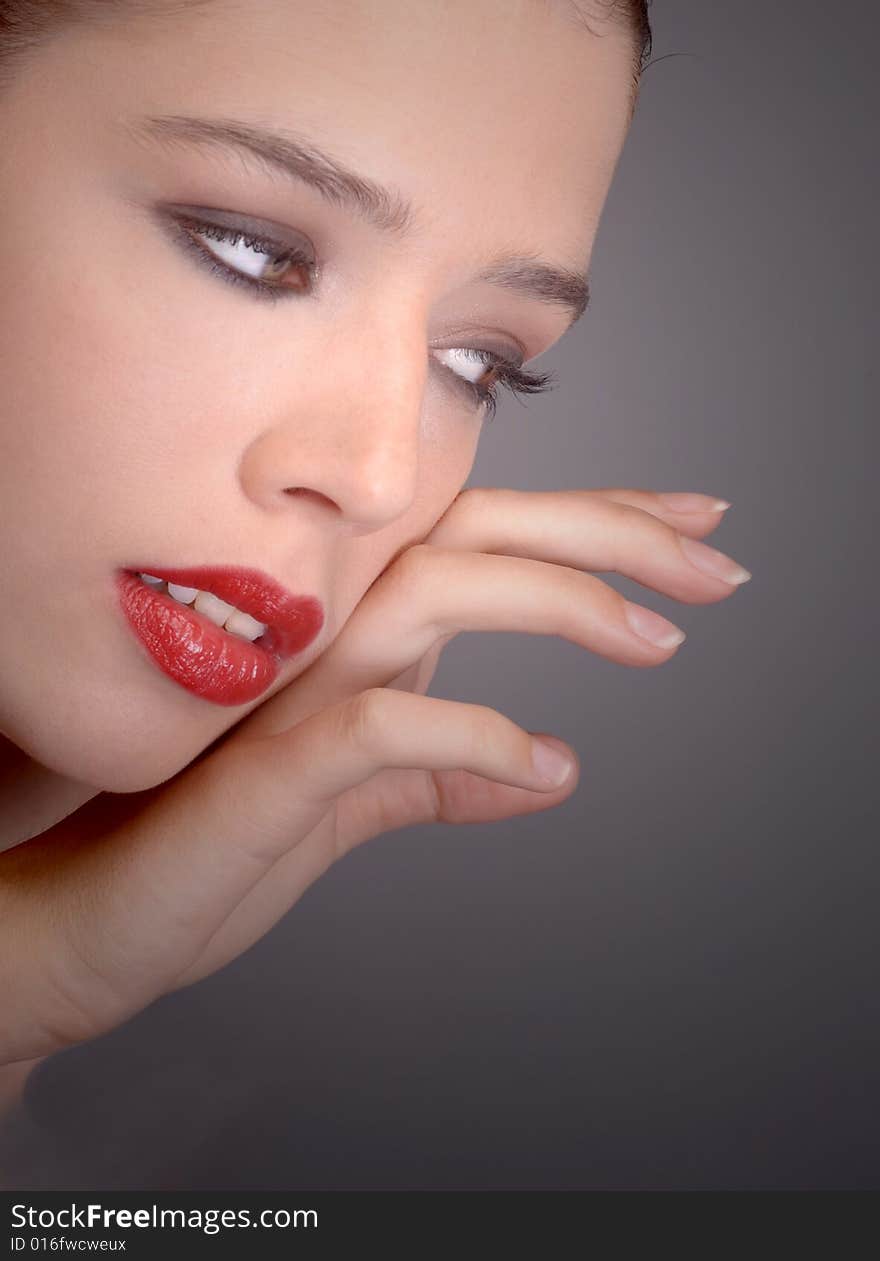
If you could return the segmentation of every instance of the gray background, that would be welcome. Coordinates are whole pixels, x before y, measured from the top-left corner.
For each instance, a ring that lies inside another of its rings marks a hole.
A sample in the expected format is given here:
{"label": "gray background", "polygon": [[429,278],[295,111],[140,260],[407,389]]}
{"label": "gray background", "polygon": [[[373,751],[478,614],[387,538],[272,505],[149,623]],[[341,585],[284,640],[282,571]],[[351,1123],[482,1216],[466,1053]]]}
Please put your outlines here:
{"label": "gray background", "polygon": [[876,770],[876,376],[867,336],[876,326],[876,6],[656,0],[654,59],[596,243],[591,311],[539,364],[559,370],[560,388],[525,406],[506,398],[484,436],[471,482],[545,489],[620,485],[721,494],[735,505],[709,540],[752,569],[753,581],[718,605],[683,606],[615,574],[609,584],[677,621],[690,637],[668,665],[642,671],[603,660],[555,636],[463,634],[446,649],[431,693],[490,704],[528,728],[555,731],[580,751],[583,778],[575,795],[557,810],[494,824],[410,828],[372,840],[330,871],[265,939],[221,973],[158,1003],[110,1035],[55,1056],[31,1077],[24,1110],[4,1127],[0,1155],[7,1189],[620,1189],[875,1188],[880,1185]]}

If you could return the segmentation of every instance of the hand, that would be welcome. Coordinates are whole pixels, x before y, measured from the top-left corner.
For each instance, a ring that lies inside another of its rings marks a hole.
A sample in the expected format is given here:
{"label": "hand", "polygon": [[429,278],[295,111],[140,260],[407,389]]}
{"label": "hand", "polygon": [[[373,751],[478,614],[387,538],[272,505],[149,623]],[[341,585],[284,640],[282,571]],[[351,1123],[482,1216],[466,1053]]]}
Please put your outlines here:
{"label": "hand", "polygon": [[4,1001],[0,1029],[0,1063],[33,1058],[106,1032],[160,996],[212,973],[260,938],[331,863],[371,836],[423,821],[465,822],[504,818],[558,805],[577,785],[578,767],[559,788],[540,779],[532,768],[530,735],[492,708],[424,696],[442,647],[461,630],[521,630],[562,636],[623,665],[649,666],[666,661],[672,653],[634,635],[626,622],[627,599],[582,569],[615,570],[685,603],[710,603],[731,594],[733,585],[693,568],[681,545],[716,528],[719,513],[676,514],[651,492],[636,490],[533,492],[476,488],[462,492],[423,542],[403,551],[375,581],[329,648],[302,675],[228,732],[223,742],[169,781],[143,794],[102,795],[55,828],[0,855],[0,922],[5,933],[0,965]]}

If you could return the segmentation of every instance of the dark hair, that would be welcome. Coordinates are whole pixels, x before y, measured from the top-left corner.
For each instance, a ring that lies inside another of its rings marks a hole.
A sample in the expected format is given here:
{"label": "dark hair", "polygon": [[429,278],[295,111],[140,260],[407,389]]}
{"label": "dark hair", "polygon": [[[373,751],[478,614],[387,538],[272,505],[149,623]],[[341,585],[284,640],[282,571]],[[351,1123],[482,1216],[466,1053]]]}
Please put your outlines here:
{"label": "dark hair", "polygon": [[[0,0],[0,92],[11,82],[17,68],[44,43],[62,29],[82,23],[96,24],[117,18],[122,7],[136,17],[154,15],[173,15],[210,4],[213,0]],[[630,118],[635,109],[641,76],[652,49],[652,35],[647,9],[652,0],[572,0],[578,19],[593,33],[588,17],[629,29],[634,40],[634,54],[632,66]]]}
{"label": "dark hair", "polygon": [[647,8],[653,0],[627,0],[627,6],[631,28],[635,38],[635,60],[633,66],[633,93],[631,111],[631,117],[637,102],[642,73],[650,59],[653,43],[653,37]]}

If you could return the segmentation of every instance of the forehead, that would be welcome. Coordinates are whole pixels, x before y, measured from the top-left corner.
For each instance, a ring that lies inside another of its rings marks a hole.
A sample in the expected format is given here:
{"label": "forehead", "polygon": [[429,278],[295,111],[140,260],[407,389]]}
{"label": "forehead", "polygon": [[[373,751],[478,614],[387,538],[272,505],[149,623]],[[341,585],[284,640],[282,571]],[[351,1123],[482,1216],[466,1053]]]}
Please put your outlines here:
{"label": "forehead", "polygon": [[110,55],[100,56],[100,94],[105,108],[123,114],[208,113],[290,129],[312,137],[348,164],[405,193],[417,210],[417,226],[434,245],[434,230],[472,240],[481,254],[483,225],[494,249],[506,235],[511,246],[546,246],[550,234],[556,254],[584,262],[628,126],[632,47],[627,31],[582,25],[570,0],[360,0],[203,0],[197,3],[79,33],[82,39],[101,42]]}

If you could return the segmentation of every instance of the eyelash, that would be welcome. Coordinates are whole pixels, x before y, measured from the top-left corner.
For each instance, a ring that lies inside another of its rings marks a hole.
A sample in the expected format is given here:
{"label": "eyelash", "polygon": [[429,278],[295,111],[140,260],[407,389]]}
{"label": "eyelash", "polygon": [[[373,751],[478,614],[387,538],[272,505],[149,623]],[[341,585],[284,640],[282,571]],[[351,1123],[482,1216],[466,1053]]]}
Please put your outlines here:
{"label": "eyelash", "polygon": [[[295,295],[298,291],[281,285],[255,280],[219,260],[209,249],[197,243],[192,233],[196,232],[234,246],[242,242],[248,247],[271,256],[276,263],[289,262],[306,269],[311,279],[314,272],[314,261],[307,253],[276,241],[189,217],[176,219],[182,230],[180,238],[184,246],[192,251],[199,262],[227,283],[243,287],[259,299],[275,303],[284,295]],[[533,373],[525,371],[491,352],[466,347],[465,354],[474,357],[497,372],[496,381],[489,387],[478,386],[442,364],[469,393],[478,406],[485,408],[487,421],[491,421],[497,410],[497,388],[505,388],[515,396],[540,393],[556,387],[555,373]]]}

